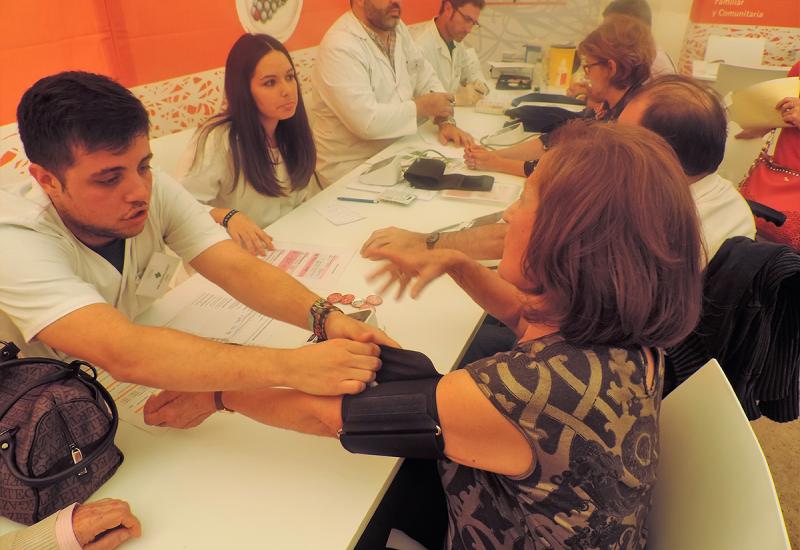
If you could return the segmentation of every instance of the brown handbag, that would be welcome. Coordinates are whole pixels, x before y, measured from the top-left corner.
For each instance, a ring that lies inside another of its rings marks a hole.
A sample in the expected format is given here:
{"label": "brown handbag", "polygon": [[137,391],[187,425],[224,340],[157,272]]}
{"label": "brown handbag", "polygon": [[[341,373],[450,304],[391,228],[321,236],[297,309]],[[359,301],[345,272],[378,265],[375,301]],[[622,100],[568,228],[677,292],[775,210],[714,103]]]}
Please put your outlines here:
{"label": "brown handbag", "polygon": [[19,349],[12,343],[0,342],[3,346],[0,350],[0,457],[0,514],[14,521],[30,525],[74,502],[83,502],[108,479],[113,475],[123,460],[122,452],[113,444],[118,422],[117,409],[110,394],[97,380],[96,369],[82,360],[69,363],[47,358],[17,359]]}

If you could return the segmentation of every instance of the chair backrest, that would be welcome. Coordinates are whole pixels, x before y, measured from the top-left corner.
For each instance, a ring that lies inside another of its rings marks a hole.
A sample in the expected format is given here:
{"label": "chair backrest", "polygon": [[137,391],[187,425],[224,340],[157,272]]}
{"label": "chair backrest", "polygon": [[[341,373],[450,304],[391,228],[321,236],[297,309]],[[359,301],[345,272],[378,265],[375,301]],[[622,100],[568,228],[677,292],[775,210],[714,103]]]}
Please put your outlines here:
{"label": "chair backrest", "polygon": [[[183,160],[187,160],[186,153],[186,150],[195,133],[196,128],[191,128],[156,138],[150,140],[151,151],[153,152],[153,164],[157,166],[174,178],[178,177],[179,166]],[[191,163],[191,152],[188,159]]]}
{"label": "chair backrest", "polygon": [[657,550],[757,549],[762,550],[791,549],[780,506],[769,469],[762,451],[738,400],[716,360],[712,360],[703,367],[663,400],[660,416],[660,458],[654,505],[651,515],[651,536],[648,547]]}

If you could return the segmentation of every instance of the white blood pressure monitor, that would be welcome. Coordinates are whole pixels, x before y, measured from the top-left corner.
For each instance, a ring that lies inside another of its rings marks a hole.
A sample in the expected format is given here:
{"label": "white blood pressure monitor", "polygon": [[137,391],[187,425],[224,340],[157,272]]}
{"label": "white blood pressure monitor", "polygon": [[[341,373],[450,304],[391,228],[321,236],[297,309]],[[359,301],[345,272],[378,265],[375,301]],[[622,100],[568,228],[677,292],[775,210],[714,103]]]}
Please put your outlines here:
{"label": "white blood pressure monitor", "polygon": [[383,186],[393,186],[398,182],[401,168],[400,161],[400,156],[396,155],[377,162],[368,167],[366,171],[359,176],[359,182],[366,185]]}

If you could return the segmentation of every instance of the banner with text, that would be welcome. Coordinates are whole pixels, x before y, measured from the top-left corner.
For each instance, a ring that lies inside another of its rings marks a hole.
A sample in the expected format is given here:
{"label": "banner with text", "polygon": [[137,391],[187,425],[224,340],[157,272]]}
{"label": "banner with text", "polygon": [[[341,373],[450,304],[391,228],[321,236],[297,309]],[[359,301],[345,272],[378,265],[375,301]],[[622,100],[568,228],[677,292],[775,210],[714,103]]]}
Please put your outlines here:
{"label": "banner with text", "polygon": [[727,25],[745,25],[791,27],[800,27],[800,0],[694,0],[691,15],[691,20],[696,23]]}

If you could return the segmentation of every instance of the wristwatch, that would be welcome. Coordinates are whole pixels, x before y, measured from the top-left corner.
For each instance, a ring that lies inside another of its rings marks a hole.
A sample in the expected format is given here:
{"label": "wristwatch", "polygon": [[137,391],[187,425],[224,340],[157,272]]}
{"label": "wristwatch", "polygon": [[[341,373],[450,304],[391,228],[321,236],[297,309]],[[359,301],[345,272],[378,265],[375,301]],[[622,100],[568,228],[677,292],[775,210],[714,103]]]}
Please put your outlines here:
{"label": "wristwatch", "polygon": [[427,249],[433,249],[439,240],[441,236],[441,231],[436,231],[431,233],[426,237],[425,241]]}

